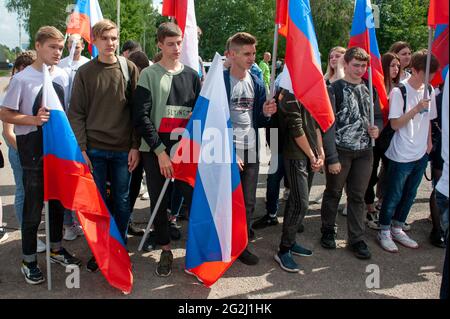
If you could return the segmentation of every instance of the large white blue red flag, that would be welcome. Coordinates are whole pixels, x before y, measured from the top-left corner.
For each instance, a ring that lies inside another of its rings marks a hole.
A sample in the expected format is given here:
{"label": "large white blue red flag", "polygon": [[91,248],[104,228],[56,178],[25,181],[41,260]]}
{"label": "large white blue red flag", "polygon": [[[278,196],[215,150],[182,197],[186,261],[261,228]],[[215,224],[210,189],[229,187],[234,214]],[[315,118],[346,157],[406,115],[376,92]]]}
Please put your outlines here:
{"label": "large white blue red flag", "polygon": [[66,34],[80,34],[89,44],[89,51],[92,57],[96,57],[98,54],[97,48],[93,45],[92,28],[96,23],[103,19],[103,17],[98,0],[78,0],[76,4],[73,12],[70,17],[67,27]]}
{"label": "large white blue red flag", "polygon": [[281,29],[279,31],[282,35],[286,37],[286,49],[285,66],[280,82],[280,86],[292,92],[296,97],[305,107],[317,122],[323,131],[329,130],[334,121],[334,115],[321,68],[320,54],[318,48],[318,44],[314,28],[309,0],[277,0],[275,23],[280,25]]}
{"label": "large white blue red flag", "polygon": [[111,285],[126,293],[130,293],[133,285],[133,278],[130,259],[126,248],[113,217],[111,215],[97,188],[92,175],[84,159],[61,103],[53,86],[48,69],[43,65],[44,79],[42,105],[49,109],[51,119],[43,126],[44,182],[44,200],[59,200],[65,208],[76,212],[88,243],[95,257],[100,270]]}
{"label": "large white blue red flag", "polygon": [[186,269],[192,273],[208,287],[215,283],[243,251],[248,243],[247,232],[246,213],[238,168],[233,143],[233,139],[228,102],[223,73],[223,64],[220,57],[217,53],[194,109],[193,113],[180,142],[172,157],[175,174],[175,178],[189,183],[194,189],[190,216],[186,254]]}

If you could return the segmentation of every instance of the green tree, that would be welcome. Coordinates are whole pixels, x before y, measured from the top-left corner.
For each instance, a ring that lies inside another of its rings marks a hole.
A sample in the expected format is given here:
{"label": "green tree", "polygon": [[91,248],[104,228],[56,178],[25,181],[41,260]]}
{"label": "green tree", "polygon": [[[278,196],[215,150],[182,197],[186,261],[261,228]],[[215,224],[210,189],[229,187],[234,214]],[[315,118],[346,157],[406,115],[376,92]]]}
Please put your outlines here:
{"label": "green tree", "polygon": [[[6,0],[6,6],[9,11],[13,11],[18,13],[20,19],[24,22],[25,28],[30,36],[31,43],[34,43],[34,37],[39,28],[44,25],[52,25],[56,27],[64,33],[66,29],[66,21],[76,0],[53,0],[50,5],[48,1],[38,0]],[[157,14],[153,9],[151,0],[121,0],[121,44],[126,40],[131,39],[146,43],[146,50],[149,55],[153,55],[156,50],[154,37],[156,25],[156,18]],[[117,14],[116,1],[106,0],[100,0],[99,3],[104,17],[116,22]],[[145,42],[143,36],[145,33]]]}
{"label": "green tree", "polygon": [[378,42],[382,53],[387,52],[392,44],[397,41],[407,41],[411,45],[413,50],[417,50],[421,48],[426,48],[428,43],[427,16],[429,4],[429,0],[379,0],[375,1],[380,8],[380,28],[377,32]]}

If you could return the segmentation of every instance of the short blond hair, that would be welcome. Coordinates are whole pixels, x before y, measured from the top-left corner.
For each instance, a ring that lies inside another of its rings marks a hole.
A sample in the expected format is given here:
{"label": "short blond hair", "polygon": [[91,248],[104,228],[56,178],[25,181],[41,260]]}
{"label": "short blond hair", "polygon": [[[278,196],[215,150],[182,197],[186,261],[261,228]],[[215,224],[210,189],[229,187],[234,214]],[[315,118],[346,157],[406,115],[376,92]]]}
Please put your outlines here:
{"label": "short blond hair", "polygon": [[47,40],[52,39],[54,39],[64,41],[64,35],[56,28],[52,26],[42,26],[38,31],[35,36],[35,41],[41,44],[44,44]]}
{"label": "short blond hair", "polygon": [[116,24],[110,20],[109,19],[105,19],[98,22],[93,26],[92,31],[92,32],[94,39],[96,39],[102,36],[102,35],[105,31],[109,31],[114,29],[118,30],[118,28]]}

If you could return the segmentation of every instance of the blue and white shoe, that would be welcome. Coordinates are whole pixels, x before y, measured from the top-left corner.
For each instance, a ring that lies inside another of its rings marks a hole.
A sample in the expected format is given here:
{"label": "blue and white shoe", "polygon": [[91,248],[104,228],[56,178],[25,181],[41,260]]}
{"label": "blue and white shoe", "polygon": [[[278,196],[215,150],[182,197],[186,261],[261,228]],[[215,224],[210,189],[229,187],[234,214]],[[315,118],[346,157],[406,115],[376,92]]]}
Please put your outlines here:
{"label": "blue and white shoe", "polygon": [[291,249],[291,253],[294,255],[306,257],[312,256],[313,254],[313,252],[312,251],[308,249],[303,247],[300,245],[296,243],[295,243],[293,247]]}
{"label": "blue and white shoe", "polygon": [[281,268],[287,272],[296,273],[300,271],[300,269],[297,263],[293,260],[291,252],[289,250],[289,252],[282,254],[279,251],[274,257],[275,261],[277,261]]}

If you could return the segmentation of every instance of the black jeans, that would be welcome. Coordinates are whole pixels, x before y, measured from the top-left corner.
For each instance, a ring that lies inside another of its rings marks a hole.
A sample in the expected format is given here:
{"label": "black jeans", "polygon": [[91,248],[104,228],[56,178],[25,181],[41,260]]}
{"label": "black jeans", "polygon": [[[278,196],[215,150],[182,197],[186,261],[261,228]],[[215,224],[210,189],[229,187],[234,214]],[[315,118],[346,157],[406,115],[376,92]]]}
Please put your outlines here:
{"label": "black jeans", "polygon": [[[17,136],[17,142],[19,155],[23,171],[23,181],[25,197],[24,201],[23,218],[21,230],[22,236],[22,248],[24,261],[28,262],[32,262],[36,260],[37,240],[37,234],[39,225],[41,221],[41,216],[44,205],[44,188],[43,165],[43,159],[42,132],[39,127],[39,130],[22,136]],[[49,200],[49,220],[51,248],[56,250],[60,248],[63,235],[64,208],[58,200]]]}
{"label": "black jeans", "polygon": [[[388,164],[388,160],[377,147],[373,147],[373,165],[372,172],[367,190],[366,189],[364,200],[367,205],[374,204],[375,200],[375,193],[374,188],[377,183],[381,183],[386,182],[385,179],[387,178],[379,178],[378,171],[379,166],[381,161],[386,169]],[[387,185],[381,185],[381,189],[385,189]]]}
{"label": "black jeans", "polygon": [[311,169],[309,160],[305,159],[306,160],[285,160],[284,165],[289,183],[291,187],[288,201],[285,209],[282,234],[280,246],[280,252],[285,253],[295,244],[297,231],[305,216],[308,210],[309,204],[309,195],[314,175]]}
{"label": "black jeans", "polygon": [[341,198],[344,185],[346,185],[347,197],[347,209],[348,213],[347,217],[348,235],[349,245],[353,244],[363,239],[365,224],[364,194],[367,188],[372,170],[373,158],[373,154],[371,149],[360,151],[353,151],[338,149],[339,158],[342,168],[340,173],[335,175],[326,172],[326,187],[324,194],[321,209],[322,227],[321,232],[336,232],[336,219],[339,202]]}
{"label": "black jeans", "polygon": [[259,162],[257,157],[254,153],[250,155],[248,151],[237,150],[238,156],[243,160],[244,164],[243,171],[240,172],[241,183],[242,187],[245,205],[246,210],[247,226],[247,230],[250,231],[253,216],[255,208],[256,200],[256,193],[258,180],[259,168]]}
{"label": "black jeans", "polygon": [[[152,213],[155,207],[166,180],[166,178],[161,174],[157,156],[152,152],[142,152],[142,156],[144,168],[146,175],[147,184],[151,202],[150,213]],[[168,245],[170,242],[169,227],[168,215],[167,210],[171,196],[169,191],[166,191],[158,210],[153,223],[156,237],[156,243],[162,246]],[[193,190],[191,186],[184,182],[176,180],[174,186],[180,190],[189,208],[191,205]]]}
{"label": "black jeans", "polygon": [[[132,173],[131,178],[129,194],[130,202],[130,221],[132,221],[132,214],[137,198],[139,195],[141,184],[143,177],[144,166],[143,165],[142,156],[140,156],[140,161],[138,165]],[[149,185],[146,186],[149,188]]]}

